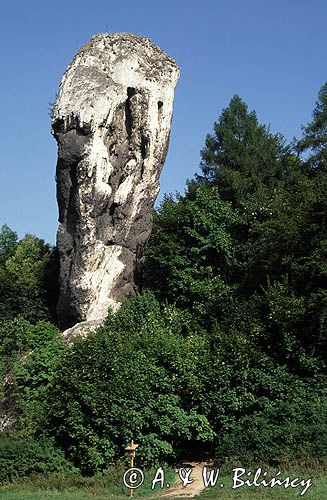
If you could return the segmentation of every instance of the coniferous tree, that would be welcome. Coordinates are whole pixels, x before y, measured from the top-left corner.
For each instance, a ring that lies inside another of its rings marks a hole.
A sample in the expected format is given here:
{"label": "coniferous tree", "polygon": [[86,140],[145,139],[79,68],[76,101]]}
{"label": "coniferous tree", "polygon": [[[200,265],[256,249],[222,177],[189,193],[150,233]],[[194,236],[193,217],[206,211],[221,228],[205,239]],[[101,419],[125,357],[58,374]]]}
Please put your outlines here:
{"label": "coniferous tree", "polygon": [[311,169],[318,171],[322,170],[326,171],[327,167],[327,80],[318,93],[318,99],[314,109],[312,122],[305,127],[303,127],[303,138],[298,142],[297,147],[299,152],[310,150],[311,152],[307,162]]}
{"label": "coniferous tree", "polygon": [[205,181],[218,186],[222,199],[232,201],[234,206],[239,206],[243,204],[245,199],[254,195],[259,196],[265,191],[272,191],[284,176],[287,169],[290,150],[285,144],[285,140],[281,134],[272,134],[267,126],[259,124],[255,111],[249,112],[247,106],[237,94],[231,100],[227,108],[223,110],[218,122],[214,123],[214,134],[207,136],[205,146],[201,152],[202,158],[201,167]]}

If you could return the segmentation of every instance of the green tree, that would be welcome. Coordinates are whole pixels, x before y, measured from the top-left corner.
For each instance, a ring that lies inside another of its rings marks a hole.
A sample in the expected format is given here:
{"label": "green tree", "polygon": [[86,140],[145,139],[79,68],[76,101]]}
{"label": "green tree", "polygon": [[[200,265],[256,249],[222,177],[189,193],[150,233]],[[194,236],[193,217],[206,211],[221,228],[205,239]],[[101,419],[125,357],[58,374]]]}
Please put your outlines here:
{"label": "green tree", "polygon": [[20,316],[32,322],[54,318],[54,308],[52,304],[56,299],[55,292],[48,286],[52,282],[52,289],[56,291],[56,272],[50,266],[54,250],[42,240],[32,235],[26,234],[24,238],[17,242],[17,235],[6,226],[3,226],[0,236],[0,314],[1,320],[11,319]]}
{"label": "green tree", "polygon": [[7,258],[9,258],[14,252],[16,248],[18,239],[17,237],[17,233],[12,230],[5,224],[1,227],[0,234],[0,265],[3,265]]}
{"label": "green tree", "polygon": [[285,145],[285,141],[281,134],[272,134],[267,126],[259,124],[255,111],[249,112],[247,106],[237,94],[231,100],[228,107],[224,109],[218,121],[214,125],[214,134],[207,136],[205,146],[201,152],[202,158],[201,167],[203,174],[203,180],[212,184],[217,185],[222,199],[232,201],[234,206],[239,206],[249,197],[254,195],[261,196],[267,191],[272,192],[283,178],[288,167],[288,158],[291,150]]}
{"label": "green tree", "polygon": [[230,234],[232,225],[237,221],[237,214],[233,209],[230,203],[220,199],[217,188],[194,183],[189,185],[186,196],[175,199],[167,196],[155,216],[155,223],[147,253],[147,261],[144,271],[144,285],[154,290],[161,299],[166,299],[187,310],[206,323],[214,316],[221,315],[223,310],[228,308],[232,291],[229,282],[231,267],[233,260],[233,248]]}
{"label": "green tree", "polygon": [[297,144],[297,148],[299,152],[303,152],[309,150],[310,154],[307,163],[312,172],[318,172],[322,170],[326,172],[327,166],[327,80],[318,92],[318,99],[314,109],[312,122],[305,127],[303,127],[303,137]]}

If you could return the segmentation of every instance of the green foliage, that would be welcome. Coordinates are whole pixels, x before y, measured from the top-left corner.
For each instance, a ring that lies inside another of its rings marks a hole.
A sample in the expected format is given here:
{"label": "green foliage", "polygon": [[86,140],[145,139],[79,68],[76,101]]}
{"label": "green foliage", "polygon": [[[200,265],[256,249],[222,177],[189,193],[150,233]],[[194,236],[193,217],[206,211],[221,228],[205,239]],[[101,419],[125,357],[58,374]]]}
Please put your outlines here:
{"label": "green foliage", "polygon": [[50,440],[43,440],[38,442],[28,438],[19,438],[12,435],[1,435],[0,437],[0,484],[30,476],[31,474],[40,473],[46,474],[56,472],[66,472],[74,470],[72,466],[64,457],[61,451],[54,448]]}
{"label": "green foliage", "polygon": [[33,435],[38,430],[44,419],[46,414],[46,409],[43,404],[44,399],[49,390],[52,386],[54,380],[58,375],[58,368],[65,351],[63,341],[57,328],[49,323],[43,322],[39,322],[34,326],[30,326],[26,331],[26,351],[24,355],[17,360],[14,366],[15,383],[17,392],[16,401],[16,407],[19,414],[18,421],[18,428],[21,435]]}
{"label": "green foliage", "polygon": [[198,411],[194,403],[196,399],[204,399],[203,386],[198,381],[198,374],[204,371],[203,360],[200,355],[204,346],[203,339],[195,335],[185,338],[182,334],[183,322],[173,307],[161,307],[149,293],[129,301],[114,315],[109,315],[104,327],[84,341],[77,342],[58,367],[58,373],[44,403],[49,409],[41,427],[55,437],[57,443],[65,449],[68,457],[89,474],[105,468],[121,456],[126,445],[132,438],[141,445],[138,455],[139,463],[147,465],[172,459],[184,442],[191,441],[207,442],[213,439],[214,434],[205,416]]}
{"label": "green foliage", "polygon": [[[0,323],[0,354],[1,358],[10,361],[20,360],[27,352],[42,348],[54,342],[59,342],[59,332],[57,328],[50,323],[41,321],[34,325],[20,317],[10,320],[4,321]],[[11,364],[8,368],[12,367],[12,362]]]}
{"label": "green foliage", "polygon": [[229,431],[218,435],[216,458],[223,463],[225,456],[232,457],[235,463],[250,466],[267,463],[271,465],[279,465],[284,462],[300,462],[305,458],[309,459],[316,458],[322,465],[327,463],[327,399],[326,389],[321,383],[317,385],[289,377],[289,382],[282,393],[275,399],[271,399],[266,403],[264,408],[243,416],[237,421]]}
{"label": "green foliage", "polygon": [[156,214],[154,227],[147,253],[147,262],[144,273],[144,285],[153,290],[163,299],[168,298],[178,306],[188,310],[202,319],[218,315],[228,306],[232,289],[229,285],[230,268],[233,261],[232,239],[230,233],[233,226],[237,220],[237,214],[233,210],[230,204],[221,200],[217,189],[213,187],[191,185],[189,195],[178,199],[166,198]]}
{"label": "green foliage", "polygon": [[305,127],[303,127],[303,138],[297,144],[297,148],[300,153],[309,149],[311,153],[307,161],[307,163],[311,171],[316,173],[322,171],[326,173],[327,163],[327,80],[318,93],[318,99],[314,109],[312,122]]}
{"label": "green foliage", "polygon": [[19,317],[12,320],[4,321],[0,323],[0,358],[6,367],[8,369],[12,368],[12,362],[25,352],[28,347],[28,341],[26,333],[29,327],[31,326],[29,322]]}
{"label": "green foliage", "polygon": [[6,259],[12,256],[17,246],[17,234],[13,231],[5,224],[1,227],[0,236],[0,262],[2,263],[6,261]]}
{"label": "green foliage", "polygon": [[54,311],[52,305],[48,303],[56,299],[55,292],[46,293],[50,286],[47,283],[51,275],[52,285],[55,285],[55,270],[52,271],[49,267],[49,262],[52,258],[53,251],[49,245],[45,244],[43,240],[28,234],[21,240],[17,243],[17,235],[6,226],[3,226],[0,233],[0,316],[2,320],[11,319],[20,316],[29,321],[34,323],[40,320],[46,320],[54,317]]}
{"label": "green foliage", "polygon": [[[39,322],[35,326],[20,318],[0,323],[0,360],[1,386],[2,398],[9,390],[11,398],[15,397],[15,405],[18,416],[18,427],[21,435],[33,435],[35,429],[43,418],[45,409],[42,404],[42,395],[46,392],[55,373],[60,358],[64,351],[62,339],[57,328],[52,324],[45,322]],[[5,384],[6,378],[10,383],[8,388]]]}
{"label": "green foliage", "polygon": [[272,216],[265,220],[259,221],[251,227],[248,238],[239,251],[240,258],[244,271],[241,277],[239,292],[242,297],[258,292],[262,298],[260,314],[267,332],[271,332],[275,339],[275,344],[270,342],[271,348],[280,347],[279,340],[282,336],[293,337],[292,358],[304,355],[319,358],[321,362],[325,362],[327,353],[326,322],[326,289],[325,285],[327,277],[327,237],[325,216],[326,212],[327,178],[325,174],[313,179],[300,177],[291,189],[278,191],[270,204]]}
{"label": "green foliage", "polygon": [[[65,452],[68,458],[87,475],[103,470],[122,456],[126,444],[133,438],[141,445],[138,454],[138,465],[160,465],[201,446],[213,450],[220,461],[227,455],[248,464],[263,462],[273,464],[287,459],[294,460],[304,452],[309,457],[318,457],[323,462],[326,458],[326,443],[319,432],[326,433],[326,395],[323,378],[319,375],[301,380],[284,366],[277,364],[273,354],[265,353],[265,332],[262,325],[254,322],[252,312],[248,311],[250,319],[244,320],[244,311],[237,311],[243,321],[236,320],[238,328],[217,327],[203,336],[185,329],[185,318],[172,306],[161,306],[150,294],[144,294],[126,302],[118,313],[109,316],[104,326],[86,340],[75,343],[72,349],[59,357],[53,373],[49,373],[33,362],[32,354],[23,370],[26,389],[21,383],[21,398],[26,405],[21,420],[23,429],[38,435],[50,436]],[[270,301],[275,301],[275,285],[267,292]],[[287,344],[274,347],[287,350]],[[249,327],[249,331],[241,331],[245,324]],[[274,309],[278,317],[279,305]]]}
{"label": "green foliage", "polygon": [[196,319],[210,328],[215,321],[228,328],[235,326],[235,317],[248,329],[246,309],[251,310],[252,320],[261,324],[262,342],[269,354],[275,353],[278,362],[285,362],[300,373],[306,371],[311,373],[323,365],[326,358],[326,260],[327,255],[326,220],[326,174],[312,177],[303,161],[291,153],[279,134],[273,136],[265,125],[259,125],[254,112],[249,113],[246,105],[235,95],[214,126],[214,135],[208,136],[202,154],[203,177],[189,183],[185,196],[176,199],[166,198],[155,216],[153,233],[149,244],[144,272],[144,286],[150,288],[161,298],[165,298],[192,313]]}
{"label": "green foliage", "polygon": [[285,141],[280,134],[271,134],[267,126],[259,125],[255,111],[249,112],[247,106],[237,94],[231,100],[228,107],[224,109],[218,122],[214,124],[214,134],[207,136],[205,146],[201,153],[202,157],[201,167],[206,181],[217,186],[222,199],[232,201],[234,206],[237,206],[250,196],[261,194],[266,190],[272,191],[276,187],[283,177],[288,163],[289,148],[285,146]]}

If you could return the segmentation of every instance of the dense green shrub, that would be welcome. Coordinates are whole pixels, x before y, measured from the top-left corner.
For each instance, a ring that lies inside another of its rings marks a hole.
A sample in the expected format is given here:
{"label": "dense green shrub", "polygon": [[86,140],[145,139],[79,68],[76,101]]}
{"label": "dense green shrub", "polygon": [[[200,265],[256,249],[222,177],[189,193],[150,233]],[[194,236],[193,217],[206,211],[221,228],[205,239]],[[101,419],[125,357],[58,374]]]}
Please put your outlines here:
{"label": "dense green shrub", "polygon": [[214,453],[221,463],[227,457],[233,457],[241,463],[252,465],[260,463],[274,464],[283,462],[286,457],[294,461],[305,452],[308,457],[327,463],[326,446],[327,442],[325,437],[327,409],[326,379],[321,373],[311,377],[300,377],[291,372],[287,366],[277,364],[275,359],[264,352],[261,347],[262,332],[254,326],[247,334],[238,330],[225,331],[219,328],[208,334],[208,350],[210,354],[206,369],[206,404],[203,411],[216,433]]}
{"label": "dense green shrub", "polygon": [[[21,318],[0,322],[0,361],[1,386],[2,398],[6,393],[10,393],[10,397],[15,399],[15,405],[20,433],[24,435],[33,434],[34,430],[38,426],[38,422],[42,420],[45,409],[42,402],[42,397],[47,391],[56,371],[59,360],[64,351],[64,345],[58,329],[49,322],[39,322],[34,326]],[[9,386],[5,384],[6,378],[9,382]]]}
{"label": "dense green shrub", "polygon": [[44,404],[49,408],[42,428],[55,437],[57,443],[65,449],[68,457],[88,474],[105,468],[124,453],[124,447],[132,438],[141,445],[138,455],[139,462],[148,465],[173,458],[184,442],[212,441],[214,433],[205,416],[197,410],[196,401],[205,398],[203,383],[198,383],[205,368],[204,339],[196,334],[190,335],[186,338],[182,335],[183,319],[173,307],[161,307],[151,294],[146,294],[126,302],[115,315],[110,315],[104,326],[84,341],[76,342],[58,367],[58,372],[53,381],[53,386]]}
{"label": "dense green shrub", "polygon": [[284,386],[284,393],[275,399],[269,398],[263,408],[242,416],[228,431],[219,433],[217,440],[216,457],[222,463],[225,457],[233,458],[236,463],[250,466],[263,464],[278,465],[285,463],[300,463],[304,458],[310,463],[314,462],[323,464],[327,464],[327,395],[326,386],[317,387],[317,381],[303,381],[289,377],[289,383]]}
{"label": "dense green shrub", "polygon": [[59,338],[59,331],[56,326],[48,322],[42,321],[39,322],[35,325],[33,325],[21,317],[18,317],[13,319],[0,322],[0,356],[4,359],[11,359],[15,357],[20,357],[29,350],[33,350]]}
{"label": "dense green shrub", "polygon": [[[42,353],[46,356],[47,349],[60,351],[63,347],[63,343],[59,331],[56,326],[48,322],[41,321],[34,325],[20,317],[14,319],[0,322],[0,357],[3,369],[7,373],[13,370],[26,365],[28,360],[31,367],[31,361],[37,358],[38,354]],[[49,351],[48,358],[52,358],[52,353]]]}
{"label": "dense green shrub", "polygon": [[16,401],[16,407],[18,414],[18,427],[21,434],[26,435],[33,435],[43,422],[47,410],[43,402],[46,395],[51,388],[54,380],[58,375],[58,371],[61,359],[65,351],[65,346],[57,328],[52,324],[45,322],[40,322],[35,325],[28,327],[26,333],[26,344],[28,349],[24,356],[17,360],[14,366],[14,377],[17,390]]}
{"label": "dense green shrub", "polygon": [[48,440],[35,441],[30,438],[20,438],[13,435],[6,435],[2,434],[0,437],[0,484],[9,481],[18,480],[36,473],[45,474],[55,472],[75,471],[73,467],[64,457],[63,453],[59,450],[53,447],[53,444]]}

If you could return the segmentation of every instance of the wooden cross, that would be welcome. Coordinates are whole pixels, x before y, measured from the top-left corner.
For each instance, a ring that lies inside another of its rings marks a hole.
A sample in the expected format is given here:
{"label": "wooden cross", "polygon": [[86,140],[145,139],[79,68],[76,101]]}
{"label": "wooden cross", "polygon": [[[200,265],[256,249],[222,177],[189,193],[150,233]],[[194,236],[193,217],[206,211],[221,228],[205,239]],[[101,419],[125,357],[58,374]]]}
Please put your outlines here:
{"label": "wooden cross", "polygon": [[[136,452],[136,449],[140,446],[137,444],[133,442],[135,441],[132,440],[129,446],[124,449],[128,452],[128,453],[130,457],[130,467],[133,468],[134,466],[134,460]],[[133,490],[131,487],[130,492],[130,497],[134,496],[133,495]]]}

